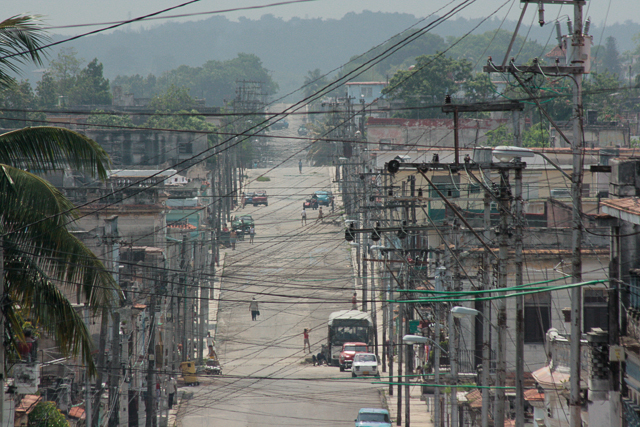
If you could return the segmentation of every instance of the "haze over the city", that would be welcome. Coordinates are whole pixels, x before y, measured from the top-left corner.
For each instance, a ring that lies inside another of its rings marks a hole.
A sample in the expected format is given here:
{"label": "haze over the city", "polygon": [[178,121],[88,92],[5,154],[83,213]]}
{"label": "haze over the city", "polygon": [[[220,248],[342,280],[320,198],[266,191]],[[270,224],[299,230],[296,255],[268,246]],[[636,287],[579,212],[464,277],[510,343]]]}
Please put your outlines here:
{"label": "haze over the city", "polygon": [[[413,14],[418,17],[423,17],[435,12],[440,8],[453,6],[453,2],[445,2],[438,0],[406,0],[391,2],[384,0],[305,0],[293,1],[289,4],[266,0],[239,0],[232,2],[216,0],[201,0],[172,10],[163,15],[171,15],[203,13],[199,15],[177,18],[167,18],[180,21],[204,19],[212,15],[206,13],[219,11],[230,19],[237,19],[241,17],[256,19],[265,14],[270,14],[287,20],[294,17],[309,18],[338,19],[351,12],[359,13],[365,10],[376,12],[393,12]],[[104,2],[93,0],[59,0],[54,2],[42,0],[26,0],[18,2],[4,2],[3,11],[5,17],[23,13],[31,13],[43,15],[48,25],[59,27],[82,24],[94,24],[131,19],[187,3],[174,0],[141,0],[137,1],[115,0]],[[587,2],[585,9],[585,16],[590,16],[595,24],[600,27],[618,22],[622,23],[626,21],[640,22],[640,9],[636,0],[594,0]],[[495,12],[496,18],[518,19],[521,6],[520,0],[474,0],[459,12],[455,17],[474,18],[486,16]],[[572,16],[571,8],[567,6],[547,6],[547,20],[552,20],[563,15]],[[84,32],[86,28],[71,27],[73,28],[57,28],[52,32],[64,34],[72,34]],[[143,24],[130,24],[130,29],[144,28],[167,21],[163,19],[147,21]],[[257,8],[226,12],[222,12],[231,9],[252,8]]]}

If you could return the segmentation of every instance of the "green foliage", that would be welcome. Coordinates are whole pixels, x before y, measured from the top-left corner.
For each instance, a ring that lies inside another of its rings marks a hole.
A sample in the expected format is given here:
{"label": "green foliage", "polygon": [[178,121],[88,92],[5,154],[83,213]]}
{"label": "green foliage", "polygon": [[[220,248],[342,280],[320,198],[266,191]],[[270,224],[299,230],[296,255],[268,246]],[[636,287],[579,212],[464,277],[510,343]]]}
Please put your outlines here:
{"label": "green foliage", "polygon": [[172,84],[167,88],[165,92],[155,95],[152,99],[148,106],[150,110],[161,111],[171,111],[188,110],[194,108],[196,104],[195,99],[190,96],[188,88],[184,87],[180,87]]}
{"label": "green foliage", "polygon": [[466,94],[466,98],[474,102],[483,101],[497,97],[497,88],[491,81],[489,73],[479,72],[474,74],[471,78],[466,80],[463,84],[463,88]]}
{"label": "green foliage", "polygon": [[619,76],[621,75],[621,63],[619,51],[618,51],[615,37],[610,36],[606,38],[605,51],[603,57],[603,68],[610,73]]}
{"label": "green foliage", "polygon": [[9,75],[12,73],[20,73],[20,66],[25,63],[30,62],[37,65],[43,65],[43,56],[41,47],[48,43],[50,39],[40,25],[39,16],[33,15],[17,15],[0,21],[0,54],[3,58],[0,62],[0,88],[13,84],[14,78]]}
{"label": "green foliage", "polygon": [[256,180],[256,181],[261,182],[269,182],[270,180],[270,178],[265,176],[259,176]]}
{"label": "green foliage", "polygon": [[[530,148],[537,147],[544,147],[548,146],[549,140],[549,132],[547,122],[540,122],[523,131],[521,136],[522,142],[522,146]],[[512,146],[515,142],[515,138],[513,133],[509,131],[510,126],[504,124],[493,130],[486,133],[488,146],[499,146],[503,145]]]}
{"label": "green foliage", "polygon": [[69,423],[61,412],[57,408],[55,402],[48,401],[44,402],[39,402],[28,416],[28,422],[27,427],[69,427]]}
{"label": "green foliage", "polygon": [[606,121],[618,120],[621,114],[624,101],[628,94],[624,93],[624,89],[621,89],[622,84],[618,79],[617,75],[606,72],[601,73],[593,73],[583,82],[583,101],[585,110],[590,109],[599,111],[599,119]]}
{"label": "green foliage", "polygon": [[466,80],[471,78],[472,63],[464,59],[459,61],[445,56],[431,55],[424,55],[416,58],[415,68],[406,71],[402,70],[395,73],[389,84],[382,92],[392,99],[404,101],[404,106],[411,109],[396,113],[396,117],[413,118],[436,118],[446,116],[441,111],[439,107],[444,100],[445,95],[453,93],[458,90],[457,82]]}
{"label": "green foliage", "polygon": [[0,127],[7,129],[19,128],[34,125],[30,120],[36,120],[43,121],[46,116],[42,113],[37,113],[26,111],[35,104],[36,97],[28,81],[22,81],[18,83],[14,81],[11,85],[0,86]]}
{"label": "green foliage", "polygon": [[103,65],[94,58],[85,68],[81,68],[84,60],[77,58],[77,52],[72,48],[64,48],[59,53],[56,59],[51,61],[49,65],[49,71],[43,75],[43,82],[37,87],[38,94],[42,96],[41,105],[48,107],[52,107],[58,104],[58,98],[62,97],[63,105],[103,105],[111,103],[111,95],[109,81],[103,77]]}
{"label": "green foliage", "polygon": [[113,81],[113,86],[121,86],[123,93],[133,93],[136,98],[150,98],[157,94],[157,80],[156,75],[150,74],[146,77],[143,77],[138,74],[131,76],[116,76]]}
{"label": "green foliage", "polygon": [[[352,81],[386,81],[389,75],[394,75],[399,69],[406,69],[415,62],[416,57],[423,55],[431,55],[436,53],[445,49],[446,45],[444,39],[440,36],[431,33],[427,33],[420,36],[410,43],[374,64],[371,69],[364,72],[351,78]],[[339,75],[343,76],[375,58],[394,45],[415,34],[416,30],[412,30],[393,37],[388,41],[382,45],[371,50],[360,57],[352,57],[349,63],[344,66]]]}
{"label": "green foliage", "polygon": [[[493,30],[480,34],[470,34],[460,38],[451,36],[447,38],[447,45],[452,46],[446,55],[459,60],[466,59],[478,67],[485,65],[487,59],[490,55],[496,61],[502,60],[512,37],[513,33],[507,30]],[[539,57],[544,48],[536,42],[527,41],[521,36],[517,36],[513,47],[511,51],[513,56],[526,60],[530,58]],[[488,50],[484,50],[488,45]],[[523,63],[522,59],[519,63]]]}
{"label": "green foliage", "polygon": [[87,119],[87,124],[92,125],[106,126],[119,127],[133,127],[134,125],[132,121],[130,116],[126,115],[119,115],[107,114],[102,110],[94,110],[91,114]]}

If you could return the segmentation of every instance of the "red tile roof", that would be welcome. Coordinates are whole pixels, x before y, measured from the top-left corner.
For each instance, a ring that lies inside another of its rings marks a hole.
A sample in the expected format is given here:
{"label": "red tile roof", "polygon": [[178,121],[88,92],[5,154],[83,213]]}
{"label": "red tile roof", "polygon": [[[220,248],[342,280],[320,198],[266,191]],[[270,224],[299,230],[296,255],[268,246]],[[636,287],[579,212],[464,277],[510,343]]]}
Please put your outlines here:
{"label": "red tile roof", "polygon": [[75,418],[78,419],[85,419],[85,409],[81,407],[77,406],[79,407],[72,407],[69,411],[69,417]]}
{"label": "red tile roof", "polygon": [[24,414],[29,414],[42,399],[42,396],[32,395],[25,395],[20,402],[20,403],[15,409],[17,415],[19,413]]}
{"label": "red tile roof", "polygon": [[610,207],[617,210],[624,211],[636,215],[640,215],[640,200],[634,197],[632,198],[610,199],[601,200],[601,203],[606,206]]}
{"label": "red tile roof", "polygon": [[544,401],[544,393],[539,393],[537,389],[528,389],[530,390],[525,390],[524,395],[524,399],[527,401]]}

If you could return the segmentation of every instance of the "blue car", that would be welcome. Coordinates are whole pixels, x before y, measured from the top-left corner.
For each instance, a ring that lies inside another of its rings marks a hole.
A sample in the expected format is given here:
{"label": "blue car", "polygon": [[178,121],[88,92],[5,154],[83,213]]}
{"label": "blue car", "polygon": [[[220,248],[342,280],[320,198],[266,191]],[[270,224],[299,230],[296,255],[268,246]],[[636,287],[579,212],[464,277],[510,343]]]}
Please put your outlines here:
{"label": "blue car", "polygon": [[379,408],[361,408],[355,421],[355,427],[391,427],[391,422],[389,413],[387,410]]}
{"label": "blue car", "polygon": [[333,198],[331,191],[316,191],[314,194],[317,199],[319,205],[325,206],[329,206],[330,205]]}

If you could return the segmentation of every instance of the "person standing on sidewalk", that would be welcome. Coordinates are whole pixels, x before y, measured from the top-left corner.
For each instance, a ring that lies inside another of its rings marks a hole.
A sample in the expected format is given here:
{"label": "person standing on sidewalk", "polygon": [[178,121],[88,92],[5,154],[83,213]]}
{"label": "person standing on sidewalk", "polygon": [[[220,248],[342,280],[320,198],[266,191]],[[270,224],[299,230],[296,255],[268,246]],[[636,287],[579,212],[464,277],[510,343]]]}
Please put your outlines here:
{"label": "person standing on sidewalk", "polygon": [[259,314],[258,302],[257,302],[255,297],[254,296],[250,304],[250,310],[252,318],[252,321],[256,321]]}
{"label": "person standing on sidewalk", "polygon": [[303,209],[301,213],[301,224],[302,226],[306,225],[307,220],[307,216],[305,208],[303,206]]}
{"label": "person standing on sidewalk", "polygon": [[357,293],[355,292],[353,293],[352,302],[352,310],[356,310],[358,309],[357,302]]}
{"label": "person standing on sidewalk", "polygon": [[230,241],[232,249],[233,250],[235,250],[236,249],[237,233],[234,229],[230,233]]}
{"label": "person standing on sidewalk", "polygon": [[250,242],[252,245],[254,241],[255,230],[254,226],[251,226],[249,230]]}
{"label": "person standing on sidewalk", "polygon": [[306,328],[305,328],[303,332],[303,340],[304,338],[303,345],[303,354],[305,351],[307,347],[310,354],[311,352],[310,348],[309,335],[310,329]]}
{"label": "person standing on sidewalk", "polygon": [[168,382],[167,386],[168,400],[168,409],[171,410],[173,406],[177,389],[177,386],[175,378],[171,377]]}

